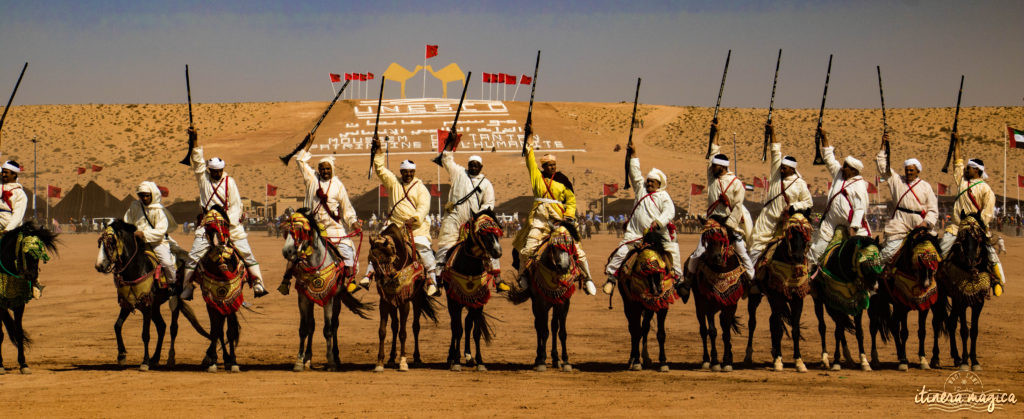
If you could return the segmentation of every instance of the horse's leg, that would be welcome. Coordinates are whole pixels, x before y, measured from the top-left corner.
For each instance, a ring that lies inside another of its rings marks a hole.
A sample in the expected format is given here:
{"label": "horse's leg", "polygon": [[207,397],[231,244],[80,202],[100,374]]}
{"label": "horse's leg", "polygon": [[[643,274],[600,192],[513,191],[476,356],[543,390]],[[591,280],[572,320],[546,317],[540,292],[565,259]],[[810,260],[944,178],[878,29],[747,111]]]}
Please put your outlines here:
{"label": "horse's leg", "polygon": [[569,309],[571,300],[567,300],[564,304],[556,308],[559,319],[559,331],[558,336],[561,343],[561,368],[567,372],[571,372],[572,368],[569,359],[567,349],[567,316]]}
{"label": "horse's leg", "polygon": [[118,355],[117,353],[117,361],[120,366],[125,366],[127,353],[122,334],[122,330],[124,322],[131,312],[130,308],[125,307],[121,307],[117,320],[115,322],[114,329],[116,338]]}
{"label": "horse's leg", "polygon": [[753,339],[756,328],[756,312],[758,307],[761,302],[763,297],[762,293],[749,295],[747,304],[748,318],[748,335],[747,344],[744,361],[748,365],[753,363]]}
{"label": "horse's leg", "polygon": [[723,355],[722,360],[723,370],[727,372],[732,371],[733,357],[731,338],[733,328],[737,321],[736,314],[738,305],[733,305],[722,310],[720,317],[720,324],[722,328],[723,344]]}
{"label": "horse's leg", "polygon": [[408,301],[400,307],[400,319],[399,338],[401,341],[400,355],[398,367],[400,371],[408,371],[406,351],[407,325],[409,314],[411,310],[411,301]]}
{"label": "horse's leg", "polygon": [[331,314],[332,332],[332,339],[331,346],[332,358],[335,365],[340,369],[340,357],[339,338],[340,318],[340,314],[342,306],[342,303],[338,294],[333,298]]}
{"label": "horse's leg", "polygon": [[541,372],[546,370],[546,358],[545,347],[549,332],[547,321],[547,315],[549,308],[540,296],[535,296],[531,298],[532,309],[534,316],[534,324],[537,340],[536,356],[534,366],[535,371]]}
{"label": "horse's leg", "polygon": [[927,330],[927,326],[928,310],[918,310],[918,331],[919,347],[918,353],[919,367],[922,369],[930,369],[925,355],[925,346]]}
{"label": "horse's leg", "polygon": [[153,316],[152,320],[157,332],[157,340],[155,348],[149,364],[151,368],[157,367],[159,364],[159,360],[161,356],[162,348],[166,330],[166,323],[160,311],[160,307],[156,305],[153,311]]}
{"label": "horse's leg", "polygon": [[858,345],[860,363],[862,371],[871,371],[871,369],[865,350],[862,320],[864,310],[860,310],[854,317],[856,338]]}
{"label": "horse's leg", "polygon": [[[829,315],[832,319],[835,325],[834,336],[835,343],[834,362],[832,368],[835,371],[839,371],[842,360],[840,349],[844,343],[845,337],[845,326],[841,326],[838,320],[839,316],[835,315],[829,310]],[[840,313],[840,316],[845,316],[845,314]]]}
{"label": "horse's leg", "polygon": [[826,334],[827,330],[824,317],[824,307],[823,302],[816,297],[812,297],[815,315],[817,319],[819,336],[821,343],[821,358],[823,369],[829,369],[830,367],[828,357]]}
{"label": "horse's leg", "polygon": [[392,337],[391,344],[391,350],[389,356],[388,365],[394,366],[397,360],[399,325],[400,325],[399,316],[402,306],[400,305],[394,307],[390,314],[391,330]]}
{"label": "horse's leg", "polygon": [[786,304],[783,300],[784,297],[773,292],[768,298],[771,311],[770,312],[769,322],[771,341],[771,352],[773,363],[774,371],[782,371],[783,368],[781,350],[781,344],[784,332],[784,327],[782,316],[785,309],[779,306],[782,304]]}
{"label": "horse's leg", "polygon": [[[14,318],[14,325],[15,331],[10,333],[17,346],[18,353],[17,358],[21,374],[31,374],[31,370],[28,366],[25,355],[26,343],[27,336],[23,326],[23,316],[26,306],[22,305],[12,309]],[[2,365],[0,365],[0,369],[2,369]]]}
{"label": "horse's leg", "polygon": [[312,334],[313,326],[312,320],[313,316],[312,309],[312,302],[308,299],[300,292],[297,298],[297,303],[300,315],[299,334],[299,343],[297,355],[293,367],[293,372],[302,372],[305,368],[305,350],[307,338]]}
{"label": "horse's leg", "polygon": [[146,309],[141,310],[143,317],[142,330],[142,334],[141,334],[144,347],[144,354],[143,359],[139,367],[140,371],[149,371],[150,355],[149,347],[150,335],[150,327],[152,319],[153,303],[150,307],[146,307]]}
{"label": "horse's leg", "polygon": [[382,299],[379,303],[379,316],[380,316],[378,332],[379,343],[378,348],[377,364],[374,370],[376,372],[384,372],[384,354],[385,342],[387,331],[387,325],[390,315],[390,311],[394,309],[390,304]]}
{"label": "horse's leg", "polygon": [[807,370],[802,360],[802,354],[800,348],[800,342],[802,338],[801,324],[802,312],[804,304],[804,297],[794,296],[789,302],[791,319],[790,323],[791,335],[793,341],[793,345],[795,365],[798,372],[806,372]]}
{"label": "horse's leg", "polygon": [[463,330],[461,319],[462,306],[449,297],[447,300],[447,307],[449,312],[451,335],[448,359],[447,359],[449,368],[454,371],[461,371],[461,352],[460,347]]}
{"label": "horse's leg", "polygon": [[474,338],[475,361],[476,365],[478,371],[486,371],[483,359],[480,345],[486,325],[483,311],[483,307],[482,307],[471,310],[470,314],[474,317],[473,340]]}
{"label": "horse's leg", "polygon": [[558,336],[560,328],[559,315],[559,307],[556,305],[552,307],[552,315],[550,321],[551,347],[551,352],[552,366],[555,370],[560,368],[560,362],[557,349],[558,345]]}
{"label": "horse's leg", "polygon": [[[417,301],[414,297],[413,307],[412,328],[414,344],[413,359],[413,365],[418,366],[423,364],[420,353],[420,348],[419,335],[421,327],[420,319],[423,311],[423,308],[415,302]],[[429,304],[431,303],[424,298],[424,304]]]}
{"label": "horse's leg", "polygon": [[236,312],[227,316],[228,330],[227,328],[228,347],[229,351],[225,358],[225,367],[230,363],[230,372],[240,372],[240,368],[238,364],[236,353],[236,348],[240,338],[240,325],[238,319],[238,313]]}
{"label": "horse's leg", "polygon": [[[980,330],[980,316],[982,312],[984,304],[984,300],[982,298],[979,302],[972,304],[972,310],[970,334],[971,341],[970,350],[970,360],[971,368],[975,371],[981,371],[981,366],[977,359],[976,349],[977,341]],[[20,319],[18,322],[20,329]]]}
{"label": "horse's leg", "polygon": [[324,322],[323,331],[323,335],[325,339],[325,350],[327,362],[327,371],[337,371],[336,356],[333,347],[336,342],[334,333],[336,326],[332,317],[334,299],[330,297],[323,306],[323,318]]}
{"label": "horse's leg", "polygon": [[630,335],[630,353],[627,367],[632,370],[640,370],[642,366],[640,359],[640,348],[642,307],[640,303],[634,302],[627,299],[623,299],[623,309],[627,318],[628,328]]}
{"label": "horse's leg", "polygon": [[210,332],[209,330],[210,342],[203,363],[207,367],[207,371],[212,372],[217,372],[217,346],[218,342],[223,342],[224,326],[223,318],[216,309],[207,304],[207,309],[210,321]]}
{"label": "horse's leg", "polygon": [[474,310],[467,307],[466,310],[466,315],[464,319],[464,336],[463,349],[464,355],[463,359],[466,364],[472,366],[473,360],[471,349],[471,338],[476,327],[476,318],[474,315]]}
{"label": "horse's leg", "polygon": [[696,298],[695,304],[699,326],[699,332],[701,336],[703,346],[702,365],[702,369],[710,369],[711,363],[708,347],[708,338],[709,332],[707,316],[700,298]]}
{"label": "horse's leg", "polygon": [[667,316],[668,309],[664,308],[657,312],[657,324],[658,328],[657,337],[659,345],[659,365],[660,363],[659,372],[668,372],[669,368],[665,351],[665,345],[667,336],[667,332],[665,328],[665,323]]}
{"label": "horse's leg", "polygon": [[179,299],[175,306],[171,311],[171,319],[169,327],[170,336],[169,337],[169,346],[166,364],[168,367],[172,367],[176,365],[175,354],[175,343],[178,331],[178,321],[181,310],[182,310],[181,305],[186,303]]}
{"label": "horse's leg", "polygon": [[[0,326],[0,375],[7,373],[3,365],[2,348],[2,344],[4,339],[4,335],[3,331],[7,324],[9,324],[10,315],[7,309],[0,307]],[[12,334],[12,341],[14,338]]]}
{"label": "horse's leg", "polygon": [[946,327],[944,319],[950,315],[946,312],[945,299],[946,297],[940,294],[939,297],[939,301],[932,305],[933,314],[931,324],[932,324],[933,338],[932,356],[929,365],[932,368],[939,368],[941,365],[939,353],[940,353],[939,342],[940,336],[945,328]]}
{"label": "horse's leg", "polygon": [[970,329],[967,323],[967,312],[968,304],[963,303],[957,311],[960,325],[960,344],[962,348],[960,358],[960,366],[961,370],[969,370],[969,354],[968,345]]}
{"label": "horse's leg", "polygon": [[908,311],[902,304],[897,302],[894,307],[890,321],[892,323],[891,332],[895,342],[897,357],[899,364],[898,368],[902,371],[906,371],[908,363],[906,349],[906,345],[909,333],[907,325]]}
{"label": "horse's leg", "polygon": [[643,308],[641,311],[641,319],[640,334],[642,341],[641,356],[641,360],[644,367],[651,367],[652,363],[653,363],[649,355],[647,342],[647,338],[651,327],[651,321],[655,312]]}

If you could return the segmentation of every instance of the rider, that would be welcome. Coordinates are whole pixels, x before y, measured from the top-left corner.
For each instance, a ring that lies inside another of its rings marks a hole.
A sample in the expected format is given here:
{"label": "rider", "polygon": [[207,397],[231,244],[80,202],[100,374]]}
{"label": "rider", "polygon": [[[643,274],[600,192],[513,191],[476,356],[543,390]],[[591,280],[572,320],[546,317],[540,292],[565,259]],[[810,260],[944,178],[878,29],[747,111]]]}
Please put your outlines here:
{"label": "rider", "polygon": [[123,217],[123,221],[136,226],[135,237],[142,240],[150,246],[163,270],[164,275],[168,284],[175,284],[177,280],[175,258],[171,250],[171,242],[168,236],[169,220],[161,203],[161,194],[157,185],[150,181],[142,181],[136,189],[137,200],[132,202]]}
{"label": "rider", "polygon": [[[947,224],[945,232],[940,243],[942,253],[944,257],[948,254],[957,236],[961,219],[960,214],[978,213],[983,223],[988,226],[993,219],[995,204],[995,194],[984,179],[988,178],[983,161],[976,158],[968,160],[966,168],[962,159],[962,144],[957,134],[953,132],[954,148],[954,164],[953,177],[958,190],[953,206],[952,221]],[[992,285],[997,296],[1002,295],[1002,288],[1005,284],[1005,277],[997,254],[989,243],[987,244],[989,260],[998,276],[998,282]]]}
{"label": "rider", "polygon": [[[605,270],[608,278],[603,287],[605,294],[612,294],[616,281],[614,276],[624,261],[630,249],[629,244],[640,241],[647,230],[659,232],[665,251],[672,257],[672,265],[678,282],[682,275],[679,253],[679,245],[674,236],[674,225],[672,221],[675,216],[675,206],[667,190],[667,176],[660,169],[652,168],[645,178],[642,177],[638,155],[634,147],[630,145],[625,149],[629,159],[629,180],[636,193],[634,206],[629,216],[624,236],[610,258]],[[639,193],[642,188],[646,193]]]}
{"label": "rider", "polygon": [[[0,182],[2,182],[2,195],[0,195],[0,235],[4,234],[20,227],[23,223],[28,201],[27,196],[22,186],[17,180],[21,170],[20,164],[12,160],[7,160],[0,168]],[[38,278],[33,282],[33,293],[35,298],[39,298],[44,287],[39,283]]]}
{"label": "rider", "polygon": [[[445,149],[442,153],[441,164],[449,174],[451,185],[448,201],[446,205],[446,214],[441,222],[440,232],[438,241],[437,262],[439,267],[445,266],[449,251],[458,239],[460,227],[465,223],[471,220],[472,214],[487,209],[493,210],[495,203],[494,190],[492,184],[482,173],[483,166],[481,157],[477,155],[470,156],[465,169],[455,162],[452,151]],[[500,272],[499,259],[491,259],[491,271],[495,273]]]}
{"label": "rider", "polygon": [[[518,254],[519,266],[519,286],[524,289],[528,284],[525,261],[532,257],[541,243],[551,232],[552,223],[565,222],[575,225],[576,207],[576,200],[572,184],[566,176],[557,170],[557,163],[554,155],[546,154],[540,158],[541,169],[538,168],[532,143],[527,143],[526,163],[530,178],[534,201],[531,211],[527,218],[528,228],[519,231],[512,245]],[[593,282],[587,257],[578,241],[576,247],[577,258],[585,276],[585,291],[587,295],[596,295],[596,287]]]}
{"label": "rider", "polygon": [[749,255],[752,261],[757,262],[768,243],[779,234],[777,230],[780,220],[796,211],[806,210],[813,206],[812,196],[805,181],[797,170],[798,163],[794,157],[788,155],[782,156],[781,145],[776,139],[772,125],[768,122],[765,126],[765,133],[770,137],[771,169],[764,206],[754,225],[751,237],[751,244]]}
{"label": "rider", "polygon": [[[903,163],[904,169],[904,176],[900,176],[897,172],[886,165],[888,156],[883,145],[876,157],[876,163],[881,181],[887,182],[890,189],[890,195],[895,201],[894,205],[895,209],[884,228],[885,244],[880,253],[880,261],[887,264],[899,249],[906,235],[915,228],[925,227],[932,231],[938,219],[938,208],[937,199],[930,184],[921,179],[922,164],[915,158],[910,158]],[[883,144],[891,139],[886,131],[883,135]]]}
{"label": "rider", "polygon": [[[361,231],[362,223],[358,218],[343,183],[334,175],[335,161],[333,156],[322,157],[319,161],[315,172],[308,163],[312,156],[308,151],[303,150],[296,154],[295,158],[306,189],[304,207],[309,208],[321,230],[320,234],[334,251],[344,262],[344,279],[355,275],[355,250],[351,237],[347,232],[348,228]],[[280,286],[286,289],[290,286],[290,278],[287,273]]]}
{"label": "rider", "polygon": [[[726,217],[726,224],[734,233],[732,240],[735,252],[751,280],[754,276],[754,267],[746,249],[745,236],[749,236],[752,225],[749,213],[744,205],[745,191],[744,183],[729,169],[730,162],[727,156],[719,153],[717,124],[713,123],[711,128],[716,134],[711,146],[711,157],[707,171],[707,194],[708,208],[706,212],[707,217],[714,215]],[[706,250],[702,241],[698,241],[697,247],[690,256],[687,263],[687,275],[688,281],[696,276],[697,262]]]}
{"label": "rider", "polygon": [[842,164],[837,161],[834,154],[834,149],[831,145],[824,130],[819,128],[818,133],[821,139],[821,154],[828,170],[833,179],[829,190],[827,204],[819,226],[808,252],[811,262],[816,265],[832,238],[836,227],[847,226],[849,236],[870,236],[870,230],[865,218],[865,214],[869,200],[867,189],[867,182],[860,176],[860,172],[863,168],[863,163],[852,156],[847,156]]}
{"label": "rider", "polygon": [[[230,227],[230,238],[234,248],[242,258],[252,279],[252,287],[256,298],[268,294],[264,286],[260,269],[247,240],[247,235],[240,221],[243,208],[236,181],[224,173],[225,162],[216,156],[208,161],[204,159],[203,148],[196,146],[191,155],[191,166],[198,183],[200,204],[205,215],[215,204],[221,206],[227,214]],[[191,298],[192,291],[191,280],[198,261],[206,254],[209,244],[203,226],[197,225],[192,246],[184,275],[185,283],[182,298],[187,300]],[[198,145],[198,134],[193,128],[189,128],[188,133],[192,142]]]}
{"label": "rider", "polygon": [[[410,160],[401,161],[400,168],[401,178],[396,177],[394,173],[385,167],[385,158],[384,153],[377,153],[373,160],[373,167],[375,172],[383,185],[387,189],[392,208],[388,212],[388,223],[412,228],[413,241],[421,263],[428,278],[425,288],[428,295],[434,296],[441,295],[437,287],[434,254],[431,248],[430,226],[428,217],[430,209],[430,196],[427,188],[420,179],[416,178],[416,164]],[[366,277],[360,282],[366,284],[374,271],[372,263],[368,263]],[[372,146],[375,150],[380,148],[380,140],[375,135]]]}

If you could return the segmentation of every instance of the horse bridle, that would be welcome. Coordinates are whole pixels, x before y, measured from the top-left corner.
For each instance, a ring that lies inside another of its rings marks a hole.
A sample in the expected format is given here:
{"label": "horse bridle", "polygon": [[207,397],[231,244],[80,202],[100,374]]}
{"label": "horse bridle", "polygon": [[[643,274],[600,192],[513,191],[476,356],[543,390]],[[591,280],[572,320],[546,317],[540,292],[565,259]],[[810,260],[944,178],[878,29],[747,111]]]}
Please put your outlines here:
{"label": "horse bridle", "polygon": [[[139,246],[133,236],[130,240],[120,240],[116,231],[111,227],[107,227],[98,240],[98,247],[102,248],[105,255],[110,262],[109,267],[101,271],[104,273],[118,275],[127,269],[129,261],[133,260],[137,255]],[[123,241],[132,242],[132,248],[131,255],[128,257],[124,251]],[[120,265],[120,269],[116,268]]]}
{"label": "horse bridle", "polygon": [[486,215],[482,215],[472,222],[472,234],[469,234],[469,240],[472,245],[468,249],[468,254],[473,257],[479,259],[484,259],[489,257],[482,241],[482,233],[491,234],[497,237],[502,237],[503,231],[500,226],[490,217]]}

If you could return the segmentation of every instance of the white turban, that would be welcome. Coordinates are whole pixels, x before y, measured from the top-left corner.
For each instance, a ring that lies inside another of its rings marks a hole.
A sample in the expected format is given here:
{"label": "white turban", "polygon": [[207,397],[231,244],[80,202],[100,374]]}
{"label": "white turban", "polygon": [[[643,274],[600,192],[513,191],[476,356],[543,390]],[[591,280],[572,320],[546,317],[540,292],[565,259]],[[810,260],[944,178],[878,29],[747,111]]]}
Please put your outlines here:
{"label": "white turban", "polygon": [[327,156],[319,160],[318,165],[321,163],[328,163],[331,167],[332,171],[334,170],[335,166],[335,158],[332,156]]}
{"label": "white turban", "polygon": [[717,154],[712,158],[711,163],[715,165],[719,165],[727,168],[731,165],[730,164],[728,157],[722,154]]}
{"label": "white turban", "polygon": [[845,163],[846,164],[853,168],[858,170],[859,171],[863,170],[864,165],[861,161],[857,159],[852,156],[847,156],[844,161]]}
{"label": "white turban", "polygon": [[481,164],[482,166],[482,160],[481,156],[477,155],[473,155],[469,157],[468,162],[472,162],[475,161]]}
{"label": "white turban", "polygon": [[417,165],[410,160],[405,160],[401,162],[400,166],[400,170],[415,170]]}
{"label": "white turban", "polygon": [[551,154],[544,154],[540,159],[540,161],[541,165],[542,165],[549,162],[556,162],[556,158],[555,155]]}
{"label": "white turban", "polygon": [[20,173],[21,169],[19,165],[18,167],[15,162],[9,160],[4,163],[3,164],[0,168],[9,170],[16,173]]}
{"label": "white turban", "polygon": [[791,167],[795,169],[796,169],[798,165],[796,159],[791,156],[786,156],[781,160],[781,165]]}
{"label": "white turban", "polygon": [[646,179],[652,179],[656,180],[660,183],[659,190],[665,189],[667,185],[667,178],[666,174],[662,171],[656,168],[652,168],[650,172],[647,174]]}
{"label": "white turban", "polygon": [[988,177],[986,170],[985,172],[985,167],[979,159],[970,159],[967,164],[968,167],[973,167],[980,171],[983,179],[987,179]]}
{"label": "white turban", "polygon": [[152,204],[160,204],[160,200],[162,195],[159,189],[158,185],[153,182],[149,181],[142,181],[136,189],[136,193],[149,193],[152,198]]}
{"label": "white turban", "polygon": [[923,167],[921,163],[918,159],[914,158],[911,158],[904,161],[904,167],[911,166],[911,165],[916,166],[919,172],[923,171]]}
{"label": "white turban", "polygon": [[225,163],[223,160],[218,157],[213,157],[215,158],[210,159],[207,165],[209,167],[208,168],[216,170],[221,170],[225,168]]}

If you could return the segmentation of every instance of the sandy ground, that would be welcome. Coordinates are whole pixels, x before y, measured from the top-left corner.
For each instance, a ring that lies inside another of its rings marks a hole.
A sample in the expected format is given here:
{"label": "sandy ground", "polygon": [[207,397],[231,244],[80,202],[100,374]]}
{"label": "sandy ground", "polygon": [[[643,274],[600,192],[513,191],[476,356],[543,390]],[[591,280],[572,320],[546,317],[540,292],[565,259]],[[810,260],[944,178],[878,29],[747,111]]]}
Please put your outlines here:
{"label": "sandy ground", "polygon": [[[324,346],[319,334],[314,338],[314,370],[301,373],[290,372],[297,347],[298,313],[294,296],[271,295],[255,302],[261,314],[245,313],[238,356],[243,372],[209,374],[199,367],[207,342],[184,324],[177,343],[177,367],[141,372],[136,368],[142,357],[141,316],[135,314],[124,326],[129,354],[129,367],[118,367],[112,326],[118,310],[112,280],[91,268],[96,256],[95,234],[63,235],[60,256],[43,267],[42,277],[47,287],[43,298],[28,305],[25,325],[35,342],[28,355],[33,375],[18,374],[10,341],[3,344],[7,374],[0,379],[4,395],[0,410],[13,416],[387,416],[620,416],[739,415],[839,415],[855,412],[876,415],[926,415],[927,407],[914,404],[914,395],[924,386],[940,388],[953,369],[899,372],[895,368],[895,347],[891,344],[880,348],[883,363],[879,371],[863,372],[849,365],[841,372],[823,372],[817,362],[820,343],[809,302],[805,307],[803,355],[812,371],[804,375],[793,372],[790,342],[783,342],[787,372],[769,372],[770,350],[766,304],[758,311],[755,366],[742,366],[730,374],[699,371],[701,345],[692,304],[675,304],[669,312],[667,350],[672,372],[625,372],[628,353],[628,334],[618,295],[611,311],[606,296],[575,295],[569,318],[570,361],[576,372],[532,372],[535,338],[529,305],[515,306],[500,298],[493,298],[485,310],[496,318],[496,339],[483,352],[490,372],[449,372],[444,364],[450,335],[447,317],[421,332],[424,366],[402,374],[391,367],[385,373],[372,373],[376,352],[376,320],[363,320],[343,312],[341,331],[342,372],[324,372]],[[1020,286],[1024,239],[1007,239],[1010,256],[1003,256],[1011,284],[1004,296],[990,301],[984,313],[979,354],[985,370],[978,373],[985,387],[1024,395],[1023,333],[1013,324],[1024,315],[1024,298]],[[250,240],[264,267],[269,288],[276,287],[284,265],[279,252],[281,241],[255,232]],[[597,268],[618,240],[604,233],[584,243]],[[735,344],[734,355],[742,360],[745,334]],[[693,248],[695,236],[683,236],[683,253]],[[1024,406],[1016,405],[996,413],[1019,415]],[[191,302],[206,324],[201,300]],[[363,294],[364,299],[376,301],[376,294]],[[182,235],[176,239],[186,245],[191,241]],[[915,335],[909,345],[916,350]]]}

